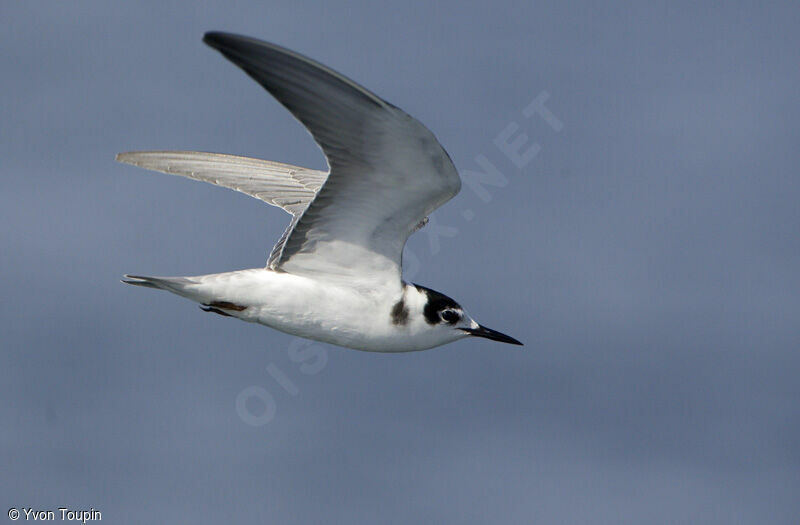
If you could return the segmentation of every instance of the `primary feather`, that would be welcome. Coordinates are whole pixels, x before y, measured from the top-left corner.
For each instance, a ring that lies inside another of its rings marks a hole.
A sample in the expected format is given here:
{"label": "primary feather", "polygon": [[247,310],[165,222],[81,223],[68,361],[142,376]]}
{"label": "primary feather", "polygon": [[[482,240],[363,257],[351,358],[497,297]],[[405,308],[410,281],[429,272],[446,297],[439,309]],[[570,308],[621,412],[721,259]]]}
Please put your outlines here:
{"label": "primary feather", "polygon": [[315,196],[327,177],[326,172],[275,162],[245,157],[214,153],[182,151],[142,151],[117,154],[116,161],[169,174],[182,176],[236,190],[283,209],[293,215],[300,215]]}

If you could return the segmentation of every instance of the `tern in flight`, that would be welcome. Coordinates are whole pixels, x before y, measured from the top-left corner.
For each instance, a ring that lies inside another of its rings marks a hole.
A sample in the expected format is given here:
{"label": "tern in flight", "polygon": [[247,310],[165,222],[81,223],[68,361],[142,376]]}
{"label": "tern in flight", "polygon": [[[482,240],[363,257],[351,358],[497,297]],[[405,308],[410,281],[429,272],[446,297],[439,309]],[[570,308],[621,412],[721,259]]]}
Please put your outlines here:
{"label": "tern in flight", "polygon": [[431,289],[403,281],[401,258],[408,237],[427,222],[427,216],[458,193],[462,182],[449,156],[431,132],[408,114],[333,70],[295,52],[253,38],[211,31],[203,39],[266,89],[305,126],[326,157],[330,171],[326,172],[251,158],[202,152],[152,151],[122,153],[116,157],[120,162],[234,189],[283,209],[293,216],[290,224],[274,247],[264,268],[188,277],[153,277],[126,274],[124,283],[165,290],[202,304],[202,310],[261,324],[294,335],[364,351],[402,352],[428,349],[471,336],[520,345],[518,340],[476,323],[455,300]]}

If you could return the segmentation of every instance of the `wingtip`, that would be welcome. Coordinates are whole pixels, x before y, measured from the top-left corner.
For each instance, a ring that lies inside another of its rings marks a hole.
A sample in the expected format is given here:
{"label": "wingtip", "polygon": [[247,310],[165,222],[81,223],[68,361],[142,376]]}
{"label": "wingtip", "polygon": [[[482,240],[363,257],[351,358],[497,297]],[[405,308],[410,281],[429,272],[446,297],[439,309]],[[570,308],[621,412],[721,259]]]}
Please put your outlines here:
{"label": "wingtip", "polygon": [[240,34],[218,31],[210,31],[205,33],[202,40],[205,44],[222,53],[231,60],[229,54],[237,54],[254,52],[259,49],[270,49],[308,61],[311,60],[295,52],[273,43],[256,38]]}
{"label": "wingtip", "polygon": [[223,33],[216,31],[207,31],[203,36],[202,42],[213,47],[214,43],[219,40],[219,38]]}
{"label": "wingtip", "polygon": [[251,40],[247,37],[232,33],[217,31],[209,31],[204,34],[202,41],[211,47],[217,49],[228,46],[234,41]]}

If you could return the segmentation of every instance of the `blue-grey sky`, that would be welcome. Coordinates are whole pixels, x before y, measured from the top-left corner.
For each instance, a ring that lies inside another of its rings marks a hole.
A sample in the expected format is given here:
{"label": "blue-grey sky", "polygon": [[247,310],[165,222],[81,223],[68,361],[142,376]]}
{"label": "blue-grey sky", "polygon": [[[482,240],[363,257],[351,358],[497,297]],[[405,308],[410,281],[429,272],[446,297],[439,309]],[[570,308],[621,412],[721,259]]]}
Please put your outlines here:
{"label": "blue-grey sky", "polygon": [[[800,513],[800,176],[800,10],[795,3],[695,3],[487,2],[319,3],[78,1],[0,3],[0,280],[4,297],[0,304],[0,505],[11,507],[99,509],[110,523],[172,522],[360,523],[664,523],[794,523]],[[191,275],[261,266],[289,216],[238,193],[114,163],[116,152],[141,149],[188,149],[240,154],[321,168],[325,161],[302,127],[260,87],[200,41],[212,29],[249,34],[297,50],[335,68],[421,120],[437,135],[462,173],[480,171],[487,160],[499,171],[501,185],[465,189],[435,215],[436,228],[413,236],[406,262],[412,280],[454,296],[478,321],[525,341],[523,348],[470,339],[422,353],[383,356],[304,342],[271,329],[206,314],[178,296],[121,285],[120,274]],[[516,165],[495,143],[504,130],[539,150]],[[558,122],[522,112],[539,95]]]}

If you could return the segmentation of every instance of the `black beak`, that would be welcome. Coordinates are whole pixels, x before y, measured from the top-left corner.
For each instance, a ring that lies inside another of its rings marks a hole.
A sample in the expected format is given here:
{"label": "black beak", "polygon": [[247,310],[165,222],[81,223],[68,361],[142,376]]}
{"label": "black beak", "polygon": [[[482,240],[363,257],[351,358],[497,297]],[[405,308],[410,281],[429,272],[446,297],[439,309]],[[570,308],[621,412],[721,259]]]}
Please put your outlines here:
{"label": "black beak", "polygon": [[473,336],[481,337],[505,343],[517,345],[524,345],[521,342],[511,337],[494,330],[481,326],[477,328],[462,328],[462,330]]}

